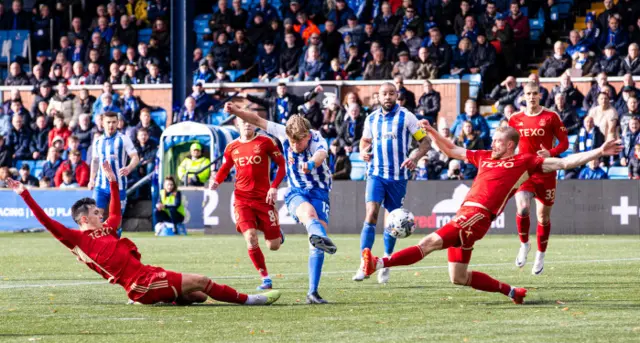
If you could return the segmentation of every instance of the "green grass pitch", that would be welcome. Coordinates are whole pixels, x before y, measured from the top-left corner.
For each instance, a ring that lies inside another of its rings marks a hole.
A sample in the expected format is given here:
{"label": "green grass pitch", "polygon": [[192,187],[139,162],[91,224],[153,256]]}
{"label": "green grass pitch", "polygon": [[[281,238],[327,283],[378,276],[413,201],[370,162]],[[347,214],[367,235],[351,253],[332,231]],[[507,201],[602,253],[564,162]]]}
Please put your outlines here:
{"label": "green grass pitch", "polygon": [[[624,236],[552,236],[546,260],[545,275],[535,277],[530,274],[533,250],[526,268],[519,270],[513,262],[519,244],[515,236],[488,236],[477,244],[472,261],[473,269],[486,272],[504,282],[529,288],[528,304],[518,307],[501,294],[490,294],[452,285],[448,281],[445,252],[436,252],[415,266],[392,271],[390,282],[387,286],[376,284],[375,277],[360,283],[350,280],[359,263],[359,236],[338,235],[333,238],[339,249],[336,255],[326,257],[320,294],[332,303],[323,307],[303,304],[307,286],[307,264],[308,246],[303,235],[289,235],[280,252],[264,251],[275,288],[283,291],[281,300],[272,307],[246,307],[216,303],[188,307],[166,306],[128,306],[125,292],[121,287],[109,284],[80,262],[48,233],[34,234],[0,234],[0,342],[301,342],[583,342],[640,342],[640,237]],[[246,245],[240,236],[205,236],[196,234],[178,238],[124,233],[139,246],[143,262],[182,272],[202,273],[245,292],[253,292],[260,281],[246,253]],[[398,241],[398,249],[415,244],[418,236]],[[373,253],[382,253],[382,240],[379,236]]]}

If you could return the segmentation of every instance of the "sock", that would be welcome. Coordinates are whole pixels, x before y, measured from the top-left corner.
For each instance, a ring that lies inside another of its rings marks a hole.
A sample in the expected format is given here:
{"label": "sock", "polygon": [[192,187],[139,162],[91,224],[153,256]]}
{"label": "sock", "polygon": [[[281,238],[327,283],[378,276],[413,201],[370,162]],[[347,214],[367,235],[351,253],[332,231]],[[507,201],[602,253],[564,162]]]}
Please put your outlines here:
{"label": "sock", "polygon": [[499,292],[509,297],[511,290],[511,286],[505,283],[499,281],[484,273],[472,271],[471,276],[466,285],[478,290],[489,292]]}
{"label": "sock", "polygon": [[256,245],[248,249],[248,254],[254,266],[259,273],[262,278],[268,277],[268,274],[266,266],[265,258],[259,246]]}
{"label": "sock", "polygon": [[421,248],[418,246],[412,246],[399,251],[395,253],[389,257],[383,257],[383,263],[384,267],[390,267],[406,265],[410,265],[416,263],[424,258]]}
{"label": "sock", "polygon": [[360,247],[361,251],[367,248],[371,249],[373,246],[375,239],[375,232],[376,226],[377,225],[365,222],[364,221],[363,226],[361,233],[361,243]]}
{"label": "sock", "polygon": [[518,214],[516,217],[517,230],[519,234],[519,236],[521,243],[527,243],[529,240],[530,218],[528,214],[523,216],[522,216]]}
{"label": "sock", "polygon": [[325,230],[323,226],[318,219],[312,219],[305,225],[308,233],[314,235],[320,236],[323,237],[327,237],[326,231]]}
{"label": "sock", "polygon": [[309,294],[317,292],[320,280],[324,258],[324,252],[316,248],[310,247],[310,251],[308,264],[309,280]]}
{"label": "sock", "polygon": [[265,304],[268,300],[266,296],[261,294],[256,294],[258,295],[247,295],[247,299],[244,305],[260,305]]}
{"label": "sock", "polygon": [[389,233],[385,231],[383,235],[384,243],[384,247],[385,255],[387,256],[392,254],[394,250],[394,249],[397,239],[389,234]]}
{"label": "sock", "polygon": [[247,302],[248,296],[247,294],[239,293],[234,289],[226,285],[217,284],[211,280],[209,280],[204,290],[207,295],[215,300],[229,303],[244,304]]}
{"label": "sock", "polygon": [[538,251],[542,252],[546,252],[547,247],[550,234],[551,225],[549,221],[548,223],[544,224],[545,225],[538,224],[537,229],[537,237]]}

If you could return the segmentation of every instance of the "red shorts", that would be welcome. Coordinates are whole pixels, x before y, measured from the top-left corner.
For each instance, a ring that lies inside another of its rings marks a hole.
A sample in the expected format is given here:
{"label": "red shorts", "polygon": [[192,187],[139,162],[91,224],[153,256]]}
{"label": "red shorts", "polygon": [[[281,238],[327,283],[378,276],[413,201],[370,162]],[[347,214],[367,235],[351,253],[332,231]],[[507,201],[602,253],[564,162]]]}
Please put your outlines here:
{"label": "red shorts", "polygon": [[175,302],[182,292],[182,274],[165,270],[159,267],[146,267],[134,280],[128,291],[128,297],[132,300],[144,304],[153,304],[162,302],[167,303]]}
{"label": "red shorts", "polygon": [[243,233],[250,229],[255,229],[263,232],[265,239],[270,240],[279,239],[281,236],[278,213],[274,205],[268,204],[265,202],[251,201],[253,202],[239,202],[236,200],[234,204],[234,213],[236,221],[236,228],[238,232]]}
{"label": "red shorts", "polygon": [[478,240],[482,239],[489,229],[492,221],[492,214],[488,211],[479,207],[464,206],[459,209],[452,221],[434,232],[443,239],[443,248],[448,248],[448,256],[449,262],[462,263],[468,264],[470,260],[474,244]]}
{"label": "red shorts", "polygon": [[553,173],[540,173],[532,175],[531,177],[520,186],[517,192],[526,191],[534,194],[536,199],[547,206],[552,206],[555,201],[555,193],[557,184],[556,173],[552,172]]}

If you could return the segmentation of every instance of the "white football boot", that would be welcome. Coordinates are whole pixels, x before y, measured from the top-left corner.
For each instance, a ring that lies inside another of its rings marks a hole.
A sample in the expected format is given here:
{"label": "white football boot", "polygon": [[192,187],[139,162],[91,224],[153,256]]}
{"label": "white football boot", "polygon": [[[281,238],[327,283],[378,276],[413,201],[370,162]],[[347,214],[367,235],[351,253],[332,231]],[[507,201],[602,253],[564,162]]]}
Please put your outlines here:
{"label": "white football boot", "polygon": [[531,244],[529,242],[525,243],[521,243],[521,245],[515,261],[515,265],[520,268],[524,267],[527,261],[527,257],[529,252],[531,248]]}
{"label": "white football boot", "polygon": [[543,273],[544,267],[544,261],[545,253],[543,252],[538,251],[536,252],[535,261],[532,270],[532,275],[539,275]]}
{"label": "white football boot", "polygon": [[[377,278],[379,284],[385,284],[388,282],[390,274],[390,268],[383,268],[378,271]],[[390,256],[385,254],[384,258],[385,257],[389,257]]]}
{"label": "white football boot", "polygon": [[353,281],[362,281],[365,279],[369,278],[369,276],[365,276],[364,269],[364,261],[362,258],[360,266],[356,272],[356,273],[352,278]]}

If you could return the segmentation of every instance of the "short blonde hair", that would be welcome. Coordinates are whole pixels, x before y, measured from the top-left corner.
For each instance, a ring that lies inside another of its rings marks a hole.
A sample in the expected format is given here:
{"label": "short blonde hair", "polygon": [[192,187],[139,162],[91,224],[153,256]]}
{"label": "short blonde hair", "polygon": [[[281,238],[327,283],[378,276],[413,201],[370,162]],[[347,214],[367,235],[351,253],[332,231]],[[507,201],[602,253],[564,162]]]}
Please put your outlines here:
{"label": "short blonde hair", "polygon": [[503,133],[507,139],[513,142],[515,146],[518,146],[520,135],[517,130],[510,126],[505,126],[501,127],[497,127],[496,132],[498,132]]}
{"label": "short blonde hair", "polygon": [[293,115],[287,120],[286,125],[286,135],[291,139],[298,141],[305,138],[309,134],[311,129],[310,121],[300,115]]}

